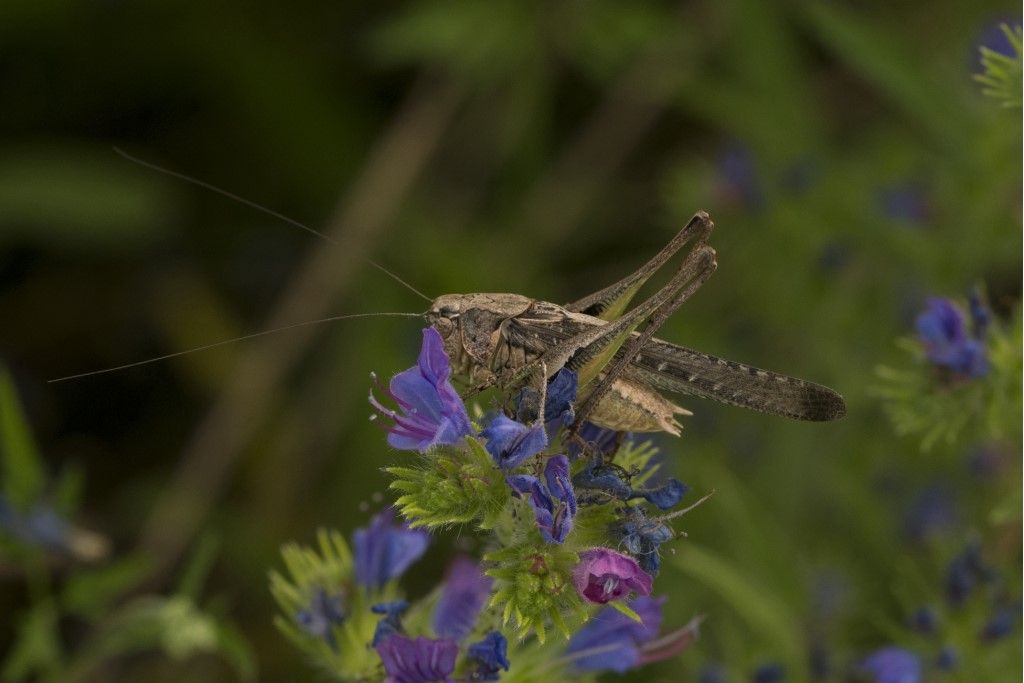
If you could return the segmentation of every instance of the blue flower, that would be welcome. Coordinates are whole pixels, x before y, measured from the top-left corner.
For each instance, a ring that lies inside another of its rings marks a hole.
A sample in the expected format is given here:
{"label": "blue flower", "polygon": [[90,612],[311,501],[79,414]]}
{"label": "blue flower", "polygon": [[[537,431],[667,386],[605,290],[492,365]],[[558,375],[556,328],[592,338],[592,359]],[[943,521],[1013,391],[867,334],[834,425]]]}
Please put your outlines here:
{"label": "blue flower", "polygon": [[507,640],[500,632],[493,630],[486,634],[482,640],[470,645],[467,654],[468,658],[477,661],[477,667],[472,676],[471,680],[478,681],[494,681],[499,680],[501,670],[509,671],[510,663],[507,656]]}
{"label": "blue flower", "polygon": [[549,543],[563,543],[571,530],[577,510],[577,504],[572,485],[569,479],[569,462],[565,455],[558,455],[548,459],[545,466],[543,484],[537,477],[530,475],[515,475],[508,478],[508,483],[517,494],[528,495],[527,499],[533,509],[537,526],[543,538]]}
{"label": "blue flower", "polygon": [[363,586],[372,590],[381,588],[389,581],[399,576],[427,550],[430,538],[428,533],[422,530],[412,530],[407,524],[393,525],[394,509],[388,508],[374,517],[368,528],[356,529],[353,538],[356,580]]}
{"label": "blue flower", "polygon": [[661,607],[666,598],[641,597],[629,602],[628,606],[640,617],[640,623],[610,607],[603,608],[571,638],[566,651],[566,658],[570,660],[572,669],[580,673],[610,671],[621,673],[633,668],[676,656],[697,639],[700,619],[696,619],[674,632],[659,637],[662,616]]}
{"label": "blue flower", "polygon": [[916,225],[925,225],[930,218],[931,208],[924,188],[920,183],[912,182],[885,185],[878,191],[877,200],[880,211],[886,217],[893,220]]}
{"label": "blue flower", "polygon": [[753,672],[751,676],[752,683],[777,683],[785,679],[785,670],[783,666],[777,663],[770,662],[758,666]]}
{"label": "blue flower", "polygon": [[384,616],[376,625],[371,645],[375,647],[385,639],[396,634],[405,634],[401,619],[409,606],[408,602],[401,600],[371,605],[371,612]]}
{"label": "blue flower", "polygon": [[1010,634],[1013,630],[1016,619],[1015,613],[1009,609],[1005,608],[1001,608],[984,626],[981,633],[981,638],[986,641],[993,641],[1004,637]]}
{"label": "blue flower", "polygon": [[907,536],[914,541],[921,542],[952,526],[956,520],[956,507],[955,498],[945,488],[938,486],[930,486],[918,492],[912,499],[904,516],[904,526]]}
{"label": "blue flower", "polygon": [[370,404],[393,423],[388,432],[388,443],[394,448],[424,452],[436,445],[453,445],[474,433],[464,403],[450,383],[451,368],[440,334],[432,327],[423,330],[423,341],[417,365],[394,376],[386,393],[399,405],[400,412],[385,408],[370,392]]}
{"label": "blue flower", "polygon": [[314,591],[308,608],[297,613],[295,619],[300,628],[308,634],[325,640],[332,649],[336,649],[337,645],[333,632],[333,627],[341,625],[344,621],[346,616],[343,606],[343,599],[341,593],[329,594],[323,588],[319,588]]}
{"label": "blue flower", "polygon": [[641,568],[653,576],[657,576],[660,570],[660,545],[674,538],[675,534],[670,527],[658,520],[648,518],[640,508],[630,508],[626,517],[612,527],[611,532],[620,538],[625,548],[636,557]]}
{"label": "blue flower", "polygon": [[922,675],[922,669],[919,657],[904,649],[896,647],[887,647],[876,651],[863,660],[860,667],[863,672],[873,677],[875,683],[919,683]]}
{"label": "blue flower", "polygon": [[938,624],[938,616],[934,608],[927,606],[922,606],[915,611],[911,617],[910,624],[915,631],[924,635],[932,635],[937,632]]}
{"label": "blue flower", "polygon": [[514,421],[499,412],[479,435],[487,440],[485,447],[498,466],[504,469],[515,468],[527,459],[542,451],[549,444],[544,426],[540,424],[530,426]]}
{"label": "blue flower", "polygon": [[622,468],[612,464],[594,461],[582,469],[573,479],[573,484],[578,488],[599,490],[618,500],[626,501],[636,498],[643,498],[660,509],[667,510],[677,505],[689,489],[685,484],[675,479],[670,479],[663,484],[653,489],[635,489],[626,482],[628,475]]}
{"label": "blue flower", "polygon": [[955,648],[950,645],[945,645],[936,658],[935,663],[937,668],[942,671],[951,671],[957,668],[959,664],[959,656]]}
{"label": "blue flower", "polygon": [[919,337],[925,348],[929,361],[938,366],[946,368],[958,374],[973,377],[979,377],[985,375],[988,369],[984,346],[977,340],[967,335],[964,315],[949,299],[933,298],[928,299],[926,310],[917,317],[916,325]]}
{"label": "blue flower", "polygon": [[578,384],[577,374],[569,368],[561,368],[548,383],[546,398],[544,406],[544,419],[546,424],[558,427],[566,427],[572,425],[575,419],[574,404],[576,399]]}
{"label": "blue flower", "polygon": [[472,630],[481,611],[485,605],[494,581],[483,574],[478,564],[466,558],[458,558],[450,568],[443,592],[434,612],[432,622],[434,632],[438,635],[459,641],[466,637]]}
{"label": "blue flower", "polygon": [[753,155],[749,147],[739,143],[733,143],[726,147],[719,156],[718,165],[720,188],[719,190],[726,202],[740,205],[749,210],[763,209],[765,198],[757,172]]}
{"label": "blue flower", "polygon": [[430,639],[423,637],[413,639],[400,635],[393,635],[379,642],[376,649],[383,663],[386,674],[385,683],[416,683],[449,682],[454,671],[459,646],[453,641],[446,639]]}
{"label": "blue flower", "polygon": [[[597,454],[608,456],[613,455],[624,439],[629,439],[631,434],[600,427],[590,422],[584,422],[579,429],[577,435],[582,441],[590,446],[590,450]],[[576,440],[571,440],[568,446],[568,456],[574,460],[581,454],[582,450]]]}

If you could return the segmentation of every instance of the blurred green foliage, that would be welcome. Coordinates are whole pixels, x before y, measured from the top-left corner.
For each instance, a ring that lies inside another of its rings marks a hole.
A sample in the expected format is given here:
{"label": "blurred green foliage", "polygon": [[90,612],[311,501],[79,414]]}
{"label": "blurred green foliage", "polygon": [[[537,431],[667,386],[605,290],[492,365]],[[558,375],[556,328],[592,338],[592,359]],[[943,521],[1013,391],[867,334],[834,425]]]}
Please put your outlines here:
{"label": "blurred green foliage", "polygon": [[[687,533],[658,580],[673,624],[704,612],[703,639],[679,661],[641,672],[638,679],[693,680],[705,664],[722,664],[740,681],[762,662],[781,662],[792,680],[806,680],[823,661],[835,681],[866,653],[890,642],[913,648],[930,661],[943,641],[955,642],[974,669],[951,675],[966,680],[1020,679],[1019,626],[994,644],[976,635],[999,599],[1020,600],[1020,506],[993,515],[992,501],[1020,498],[1020,442],[938,442],[924,455],[916,437],[897,437],[872,389],[877,365],[899,367],[906,358],[897,345],[928,295],[958,296],[980,280],[1004,320],[1019,308],[1021,271],[1020,112],[982,94],[980,46],[1002,51],[1000,23],[1020,26],[1019,8],[1003,2],[653,2],[177,3],[164,0],[134,5],[56,0],[0,3],[0,73],[5,87],[0,169],[0,355],[12,370],[43,464],[6,466],[0,486],[14,498],[38,491],[46,472],[65,472],[69,497],[82,484],[79,520],[110,537],[117,555],[152,562],[164,596],[187,563],[163,539],[178,530],[194,545],[201,528],[222,537],[205,589],[253,648],[266,681],[307,676],[303,662],[274,627],[264,580],[284,540],[308,541],[320,524],[351,531],[388,497],[382,467],[401,464],[366,418],[367,374],[407,368],[419,343],[414,322],[383,318],[322,325],[312,341],[293,332],[95,378],[48,386],[44,380],[180,350],[268,327],[333,313],[422,310],[424,302],[354,257],[371,256],[425,292],[514,291],[557,302],[572,300],[628,273],[668,240],[698,207],[715,217],[719,272],[658,336],[706,351],[829,384],[847,396],[850,415],[835,425],[794,424],[698,401],[682,439],[661,441],[668,471],[715,498],[684,519]],[[0,611],[24,617],[0,621],[0,652],[13,674],[62,663],[61,648],[113,642],[88,623],[55,635],[61,612],[54,591],[33,593],[4,560]],[[923,639],[904,626],[918,605],[944,603],[947,564],[972,540],[980,544],[1006,589],[980,588],[965,606],[945,610],[941,635]],[[137,633],[195,618],[197,638],[155,648],[179,652],[211,642],[201,618],[175,596],[154,604],[104,597],[104,578],[83,593],[68,576],[54,575],[77,612],[126,609]],[[129,164],[105,150],[112,146],[211,181],[320,229],[340,205],[354,215],[330,245],[221,197]],[[116,659],[116,680],[232,680],[236,675],[211,657],[175,662],[142,655]],[[435,546],[408,588],[423,591],[435,583],[452,548],[473,550],[471,534],[453,534]],[[328,309],[287,297],[320,257],[335,262],[312,280]],[[934,489],[945,503],[922,534],[908,532],[921,496]],[[5,463],[25,438],[4,385]],[[269,360],[285,364],[268,389],[251,390]],[[111,586],[133,584],[139,570],[114,564]],[[173,515],[154,525],[154,510],[171,492]],[[213,506],[197,520],[188,513],[199,498]],[[432,148],[419,166],[416,144]]]}

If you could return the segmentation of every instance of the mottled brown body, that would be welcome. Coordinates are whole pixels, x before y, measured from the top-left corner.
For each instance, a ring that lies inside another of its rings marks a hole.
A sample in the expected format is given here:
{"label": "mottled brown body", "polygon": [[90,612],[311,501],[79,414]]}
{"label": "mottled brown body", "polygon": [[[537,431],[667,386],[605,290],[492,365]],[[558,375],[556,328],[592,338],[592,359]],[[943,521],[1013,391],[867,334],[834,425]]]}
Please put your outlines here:
{"label": "mottled brown body", "polygon": [[[680,428],[675,416],[690,413],[664,397],[662,391],[693,395],[792,418],[812,420],[831,419],[843,413],[842,399],[825,387],[705,354],[658,339],[651,339],[596,405],[588,419],[598,425],[620,431],[652,432],[664,431],[678,436]],[[602,319],[517,294],[490,294],[446,295],[435,300],[426,319],[441,333],[453,365],[455,378],[471,387],[505,383],[534,361],[543,361],[550,350],[588,330],[609,325]],[[546,366],[549,378],[562,366]],[[580,400],[585,400],[588,387],[581,387]]]}

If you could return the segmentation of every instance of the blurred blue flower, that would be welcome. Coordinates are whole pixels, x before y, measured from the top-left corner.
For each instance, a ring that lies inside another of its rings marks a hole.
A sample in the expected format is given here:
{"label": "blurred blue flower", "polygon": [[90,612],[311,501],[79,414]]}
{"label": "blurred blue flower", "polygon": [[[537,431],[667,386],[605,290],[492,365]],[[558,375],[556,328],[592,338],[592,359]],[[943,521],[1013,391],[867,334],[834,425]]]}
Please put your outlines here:
{"label": "blurred blue flower", "polygon": [[764,207],[765,200],[753,155],[748,145],[733,143],[726,146],[718,157],[719,192],[724,202],[739,205],[748,210],[755,211]]}
{"label": "blurred blue flower", "polygon": [[50,506],[43,503],[35,503],[26,511],[20,510],[0,494],[0,530],[25,543],[60,553],[70,552],[73,532],[72,526]]}
{"label": "blurred blue flower", "polygon": [[393,525],[395,511],[391,508],[387,508],[373,518],[368,528],[360,528],[355,531],[353,538],[356,580],[363,586],[371,590],[379,589],[389,581],[400,576],[413,563],[423,555],[430,542],[429,534],[422,530],[413,530],[405,523]]}
{"label": "blurred blue flower", "polygon": [[976,543],[969,543],[966,548],[947,565],[946,578],[947,599],[952,605],[957,606],[963,603],[971,593],[978,582],[989,582],[993,576],[992,569],[982,560],[980,546]]}
{"label": "blurred blue flower", "polygon": [[997,17],[988,21],[972,43],[971,62],[974,73],[982,73],[984,69],[981,56],[980,48],[984,47],[1010,58],[1016,57],[1016,53],[1008,37],[1002,29],[1002,25],[1006,24],[1012,28],[1021,26],[1022,18],[1020,14],[1009,14]]}
{"label": "blurred blue flower", "polygon": [[494,580],[484,575],[477,563],[466,558],[458,558],[451,564],[442,594],[435,608],[432,620],[433,630],[437,635],[459,641],[469,635],[473,628],[481,611],[486,604]]}
{"label": "blurred blue flower", "polygon": [[504,469],[511,469],[518,466],[527,459],[542,451],[549,444],[544,425],[540,424],[526,425],[511,419],[498,412],[491,420],[485,429],[481,431],[480,436],[486,439],[485,447],[498,466]]}
{"label": "blurred blue flower", "polygon": [[386,392],[399,407],[400,413],[385,407],[370,393],[369,402],[382,415],[394,422],[388,432],[388,443],[394,448],[424,452],[436,445],[453,445],[474,433],[463,401],[450,383],[451,367],[440,335],[433,327],[423,329],[423,341],[417,365],[394,376]]}
{"label": "blurred blue flower", "polygon": [[340,593],[330,594],[322,588],[317,588],[313,593],[310,599],[309,607],[297,613],[295,619],[299,627],[305,632],[312,636],[324,639],[332,649],[336,649],[337,645],[333,632],[333,626],[339,626],[345,621],[346,615],[343,605],[343,598]]}
{"label": "blurred blue flower", "polygon": [[573,581],[579,595],[592,603],[603,604],[626,597],[632,592],[640,596],[649,596],[652,586],[652,577],[642,569],[634,558],[607,548],[593,548],[579,552],[579,560],[573,572]]}
{"label": "blurred blue flower", "polygon": [[723,683],[727,680],[726,671],[722,666],[715,664],[703,666],[698,676],[698,683]]}
{"label": "blurred blue flower", "polygon": [[454,641],[446,639],[432,639],[421,637],[411,639],[402,635],[393,635],[379,642],[376,648],[383,663],[386,675],[385,683],[428,683],[441,681],[448,682],[454,670],[459,647]]}
{"label": "blurred blue flower", "polygon": [[876,651],[863,660],[860,667],[863,672],[873,677],[874,683],[920,683],[922,674],[922,669],[919,657],[904,649],[896,647],[886,647]]}
{"label": "blurred blue flower", "polygon": [[545,465],[543,484],[537,477],[530,475],[515,475],[508,478],[509,485],[518,494],[525,495],[534,512],[536,523],[544,539],[549,543],[563,543],[571,530],[577,510],[577,503],[573,488],[569,478],[569,462],[565,455],[558,455],[548,459]]}
{"label": "blurred blue flower", "polygon": [[371,645],[375,647],[385,639],[395,634],[403,634],[404,630],[401,619],[409,607],[408,601],[399,600],[371,605],[371,612],[384,616],[376,625]]}
{"label": "blurred blue flower", "polygon": [[931,214],[930,202],[921,184],[912,182],[885,185],[877,191],[877,204],[882,215],[892,220],[919,226],[927,224]]}
{"label": "blurred blue flower", "polygon": [[911,500],[904,516],[904,527],[907,537],[914,541],[921,542],[947,529],[953,525],[956,519],[954,498],[946,488],[938,486],[930,486],[916,493]]}
{"label": "blurred blue flower", "polygon": [[576,633],[571,637],[565,653],[571,661],[571,667],[578,672],[612,671],[622,673],[644,663],[642,646],[656,639],[662,623],[662,607],[666,598],[642,597],[627,603],[640,617],[640,623],[610,607],[602,609]]}
{"label": "blurred blue flower", "polygon": [[919,315],[916,321],[918,335],[925,348],[929,361],[936,365],[965,376],[978,377],[985,375],[988,369],[984,346],[977,340],[967,335],[964,314],[948,299],[932,297],[928,299],[926,310]]}
{"label": "blurred blue flower", "polygon": [[910,622],[911,627],[917,632],[924,635],[932,635],[936,633],[938,626],[938,615],[935,609],[929,606],[921,606],[911,615]]}
{"label": "blurred blue flower", "polygon": [[493,630],[487,633],[483,639],[470,645],[467,652],[468,658],[477,662],[477,667],[470,677],[472,681],[494,681],[499,680],[500,670],[509,671],[510,663],[507,656],[507,640],[499,631]]}
{"label": "blurred blue flower", "polygon": [[938,669],[942,671],[951,671],[956,669],[959,664],[959,656],[955,648],[950,645],[945,645],[941,650],[936,658],[935,664]]}
{"label": "blurred blue flower", "polygon": [[752,672],[751,677],[752,683],[778,683],[785,680],[785,669],[781,664],[770,662],[759,666]]}
{"label": "blurred blue flower", "polygon": [[986,641],[993,641],[1004,637],[1012,633],[1016,620],[1016,612],[1004,607],[999,609],[995,615],[986,623],[981,632],[981,638]]}

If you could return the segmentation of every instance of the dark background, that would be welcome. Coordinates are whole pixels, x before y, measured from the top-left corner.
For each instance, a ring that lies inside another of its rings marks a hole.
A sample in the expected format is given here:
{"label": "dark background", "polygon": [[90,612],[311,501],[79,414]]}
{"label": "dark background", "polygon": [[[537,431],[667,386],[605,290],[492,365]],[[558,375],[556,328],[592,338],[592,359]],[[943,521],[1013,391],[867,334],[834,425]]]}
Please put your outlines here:
{"label": "dark background", "polygon": [[[219,553],[206,591],[255,646],[264,680],[299,680],[313,674],[274,629],[266,578],[286,540],[311,541],[318,525],[349,531],[365,522],[386,482],[379,468],[399,460],[367,420],[369,371],[386,376],[411,364],[420,339],[416,320],[379,318],[323,324],[110,374],[50,385],[48,379],[152,357],[272,327],[343,313],[424,310],[427,304],[368,264],[371,257],[426,293],[511,291],[561,303],[627,274],[664,244],[698,208],[716,220],[719,272],[659,335],[669,340],[833,386],[847,397],[850,416],[835,425],[798,424],[694,400],[682,439],[665,442],[670,470],[700,492],[715,488],[719,495],[678,525],[688,532],[659,581],[671,623],[708,613],[701,644],[658,675],[694,677],[704,662],[726,662],[739,681],[762,662],[779,661],[800,681],[809,649],[825,650],[834,670],[897,637],[907,612],[941,590],[943,563],[971,536],[993,539],[1011,566],[1019,565],[1018,528],[992,528],[987,502],[1019,484],[1019,459],[1012,452],[1010,474],[992,481],[966,475],[971,442],[920,454],[915,439],[895,436],[871,391],[876,365],[907,362],[893,340],[908,333],[927,295],[960,296],[982,282],[999,312],[1016,307],[1021,273],[1020,115],[979,94],[977,46],[1000,40],[994,26],[1017,10],[1002,2],[570,2],[364,3],[294,2],[143,3],[9,0],[0,5],[0,356],[13,374],[50,470],[78,465],[86,478],[80,523],[111,536],[117,554],[139,550],[154,562],[150,588],[167,589],[200,536],[217,538]],[[212,657],[171,664],[140,655],[115,670],[123,680],[231,680],[230,672]],[[333,244],[235,202],[131,163],[112,152],[115,145],[136,156],[214,183],[331,235]],[[906,517],[914,497],[932,489],[947,503],[949,517],[925,543],[907,540]],[[447,554],[443,540],[409,577],[410,592],[425,591],[439,576]],[[27,599],[18,580],[0,582],[0,613],[14,614]],[[0,646],[13,636],[13,621],[0,617]]]}

